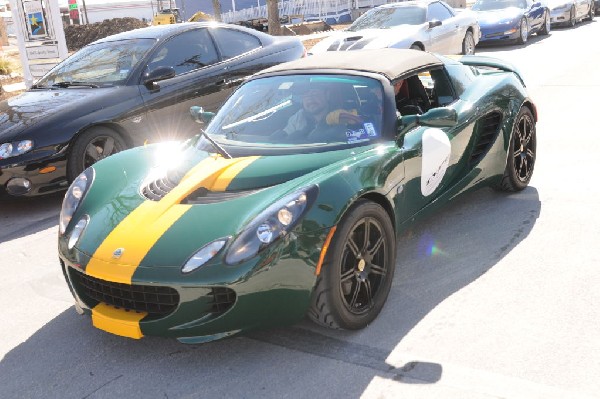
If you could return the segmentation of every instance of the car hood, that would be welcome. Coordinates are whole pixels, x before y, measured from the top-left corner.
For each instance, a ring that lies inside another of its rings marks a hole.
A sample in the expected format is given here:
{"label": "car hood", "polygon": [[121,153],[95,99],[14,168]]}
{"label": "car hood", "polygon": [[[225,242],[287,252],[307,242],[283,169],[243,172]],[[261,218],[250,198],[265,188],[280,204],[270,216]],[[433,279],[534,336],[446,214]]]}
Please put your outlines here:
{"label": "car hood", "polygon": [[[118,281],[110,264],[128,265],[132,267],[180,267],[183,262],[203,245],[221,237],[235,237],[260,213],[277,201],[292,193],[317,185],[335,176],[347,165],[363,159],[371,146],[320,153],[226,159],[219,156],[204,154],[203,159],[197,159],[184,170],[178,184],[173,187],[163,180],[148,179],[155,167],[148,151],[139,148],[117,154],[95,164],[96,176],[83,204],[73,217],[73,222],[88,214],[90,221],[82,240],[77,246],[78,256],[95,259],[107,274],[102,277],[112,281]],[[334,214],[337,207],[331,201],[346,201],[347,194],[346,183],[337,184],[337,195],[325,205],[317,203],[314,208],[321,212]],[[162,187],[169,192],[158,199],[149,199],[145,187]],[[119,259],[114,259],[113,252],[120,247],[125,248],[125,254]],[[303,228],[310,231],[324,228],[313,221]],[[87,263],[83,258],[73,260],[79,263]],[[177,248],[177,254],[173,254],[173,248]]]}
{"label": "car hood", "polygon": [[422,25],[401,25],[390,29],[367,29],[354,32],[347,31],[337,32],[318,43],[311,49],[310,53],[315,54],[327,51],[345,51],[352,50],[392,47],[394,43],[399,42],[406,38],[415,36]]}
{"label": "car hood", "polygon": [[501,10],[487,11],[483,11],[477,12],[479,24],[483,27],[488,26],[492,26],[501,24],[512,23],[514,22],[523,16],[523,10],[516,8],[512,7],[505,9]]}
{"label": "car hood", "polygon": [[69,115],[69,120],[79,117],[81,112],[90,113],[102,105],[97,101],[102,97],[112,96],[115,88],[92,89],[88,88],[69,88],[67,89],[30,90],[4,101],[0,102],[0,142],[15,140],[18,134],[51,117],[61,114]]}

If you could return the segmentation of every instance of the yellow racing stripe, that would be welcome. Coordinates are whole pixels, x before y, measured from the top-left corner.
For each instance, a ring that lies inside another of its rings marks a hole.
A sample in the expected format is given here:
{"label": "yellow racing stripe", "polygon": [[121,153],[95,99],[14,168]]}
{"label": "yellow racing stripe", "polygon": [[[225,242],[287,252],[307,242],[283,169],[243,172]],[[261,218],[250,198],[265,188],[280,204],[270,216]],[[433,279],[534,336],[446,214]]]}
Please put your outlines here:
{"label": "yellow racing stripe", "polygon": [[[179,203],[192,192],[200,187],[204,187],[210,190],[225,190],[232,180],[246,167],[259,157],[252,157],[229,159],[211,156],[201,162],[189,171],[175,188],[159,201],[146,201],[141,204],[122,220],[104,240],[95,252],[86,267],[86,273],[97,278],[118,283],[131,284],[131,279],[141,261],[160,238],[182,215],[190,209],[192,205],[183,205]],[[121,255],[116,259],[114,254],[117,249],[121,249]]]}

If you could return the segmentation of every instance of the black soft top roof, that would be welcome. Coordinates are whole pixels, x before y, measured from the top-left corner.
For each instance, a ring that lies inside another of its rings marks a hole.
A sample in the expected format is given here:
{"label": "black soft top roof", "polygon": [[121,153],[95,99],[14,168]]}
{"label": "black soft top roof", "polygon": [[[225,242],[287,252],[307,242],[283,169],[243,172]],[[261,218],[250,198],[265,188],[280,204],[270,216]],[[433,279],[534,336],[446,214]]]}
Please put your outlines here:
{"label": "black soft top roof", "polygon": [[271,73],[295,71],[302,72],[313,70],[341,70],[358,71],[382,74],[391,80],[412,71],[427,67],[440,66],[444,64],[433,54],[417,50],[384,48],[380,49],[339,52],[335,51],[314,55],[294,61],[281,64],[267,69],[256,74],[255,76]]}

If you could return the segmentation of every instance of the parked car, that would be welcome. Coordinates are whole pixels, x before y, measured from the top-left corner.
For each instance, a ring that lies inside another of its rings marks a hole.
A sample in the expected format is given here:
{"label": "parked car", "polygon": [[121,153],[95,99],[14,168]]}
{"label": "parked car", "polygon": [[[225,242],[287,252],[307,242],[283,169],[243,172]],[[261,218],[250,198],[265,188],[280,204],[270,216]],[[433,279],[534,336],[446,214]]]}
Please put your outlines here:
{"label": "parked car", "polygon": [[66,189],[70,181],[96,161],[124,149],[145,143],[193,136],[199,129],[189,119],[189,105],[199,104],[214,112],[247,76],[264,68],[305,56],[305,50],[300,40],[293,38],[277,38],[248,28],[212,23],[187,23],[149,27],[111,36],[86,46],[55,67],[26,92],[0,103],[0,196],[30,196]]}
{"label": "parked car", "polygon": [[515,41],[520,44],[524,44],[532,34],[536,33],[539,35],[548,35],[551,29],[551,20],[550,11],[547,6],[539,1],[527,0],[477,0],[471,9],[477,13],[482,35],[479,43],[492,43],[506,41]]}
{"label": "parked car", "polygon": [[480,37],[480,31],[475,15],[468,10],[458,10],[454,9],[444,2],[437,0],[420,0],[388,4],[371,9],[361,16],[348,28],[344,31],[338,31],[318,43],[311,49],[310,53],[315,54],[327,51],[344,51],[364,49],[387,48],[411,48],[446,54],[473,54]]}
{"label": "parked car", "polygon": [[548,5],[551,12],[551,24],[556,25],[565,25],[573,27],[579,21],[586,19],[593,20],[596,8],[593,0],[549,0]]}
{"label": "parked car", "polygon": [[[216,114],[194,108],[198,120],[211,121],[204,133],[177,147],[157,144],[127,150],[94,164],[75,179],[67,193],[61,210],[58,243],[61,266],[80,313],[91,315],[95,328],[136,339],[148,334],[174,337],[185,343],[197,343],[227,337],[256,328],[297,322],[306,315],[318,323],[333,328],[360,329],[372,322],[383,307],[392,284],[396,259],[396,238],[421,216],[429,215],[463,192],[487,185],[510,193],[527,187],[535,167],[537,111],[517,70],[506,62],[487,57],[463,56],[459,61],[416,50],[378,49],[358,52],[327,53],[276,66],[253,76],[234,93]],[[395,89],[403,81],[408,82],[409,96],[420,103],[398,116]]]}

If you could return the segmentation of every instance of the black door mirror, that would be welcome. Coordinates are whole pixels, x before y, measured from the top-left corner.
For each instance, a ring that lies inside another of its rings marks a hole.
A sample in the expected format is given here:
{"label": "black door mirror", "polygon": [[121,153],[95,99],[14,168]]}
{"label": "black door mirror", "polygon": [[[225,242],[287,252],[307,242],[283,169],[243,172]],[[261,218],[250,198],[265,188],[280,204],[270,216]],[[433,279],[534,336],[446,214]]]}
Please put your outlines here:
{"label": "black door mirror", "polygon": [[215,113],[211,112],[208,112],[204,111],[203,107],[199,106],[194,106],[190,107],[190,113],[195,121],[201,124],[209,123],[212,119],[214,117]]}
{"label": "black door mirror", "polygon": [[457,125],[458,117],[457,111],[451,108],[442,107],[432,109],[421,115],[406,115],[398,118],[398,135],[403,135],[408,131],[417,126],[438,127],[451,127]]}
{"label": "black door mirror", "polygon": [[148,71],[143,75],[142,82],[143,84],[150,89],[158,89],[156,82],[157,82],[175,77],[176,73],[173,67],[160,66],[150,71]]}
{"label": "black door mirror", "polygon": [[435,27],[440,26],[442,25],[442,21],[436,20],[432,20],[434,21],[429,21],[429,29],[431,29]]}

